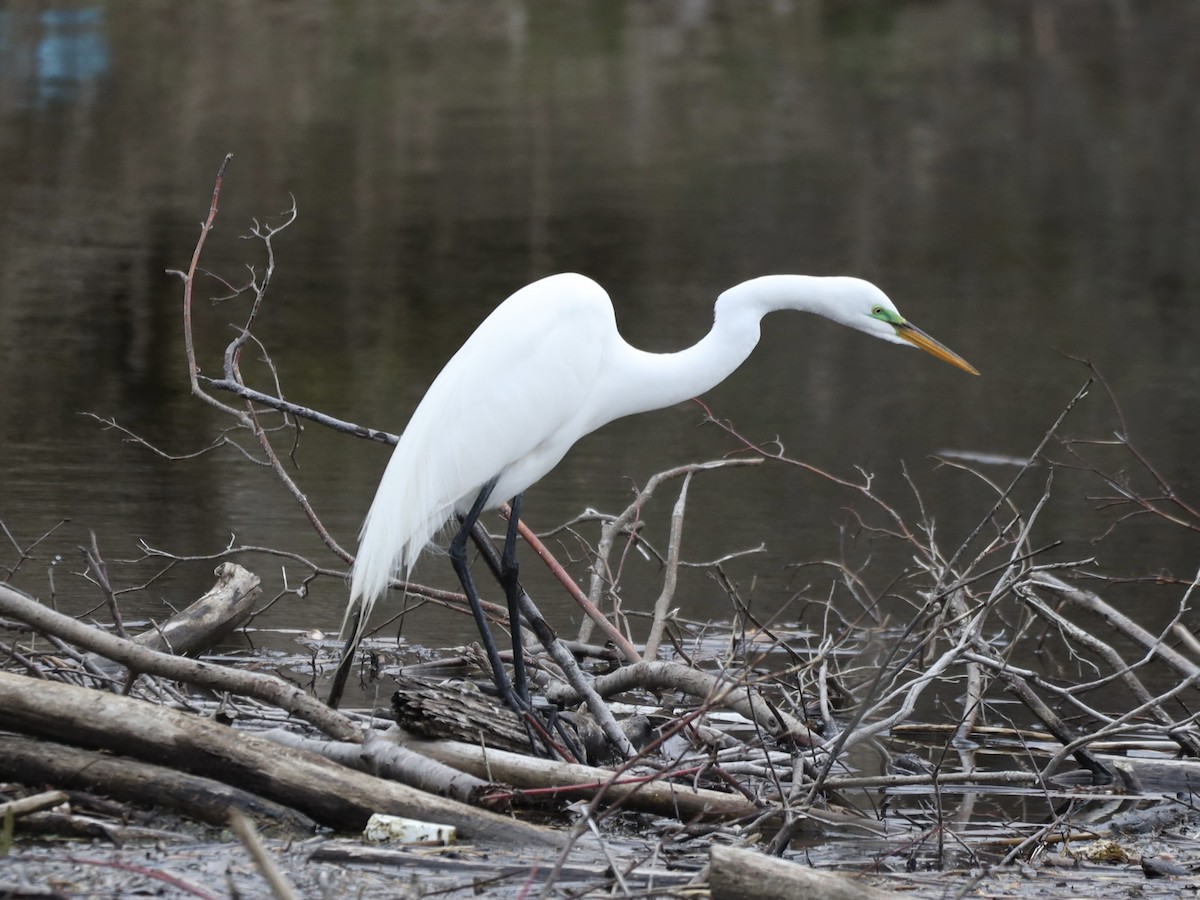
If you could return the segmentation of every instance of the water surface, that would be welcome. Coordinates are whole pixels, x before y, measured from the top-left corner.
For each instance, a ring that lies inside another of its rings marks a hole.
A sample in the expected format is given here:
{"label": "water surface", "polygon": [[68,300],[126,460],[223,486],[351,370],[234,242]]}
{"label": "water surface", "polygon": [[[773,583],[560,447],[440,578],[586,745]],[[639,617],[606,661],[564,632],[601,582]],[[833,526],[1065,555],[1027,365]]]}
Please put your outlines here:
{"label": "water surface", "polygon": [[[187,395],[176,269],[186,267],[221,158],[235,154],[203,265],[235,282],[263,262],[261,246],[237,238],[296,201],[300,216],[276,241],[278,271],[258,327],[289,398],[349,420],[398,432],[441,365],[492,307],[528,280],[568,269],[592,275],[611,292],[624,336],[648,350],[678,349],[704,334],[718,292],[764,272],[850,273],[877,281],[912,319],[976,364],[981,378],[807,317],[776,315],[752,359],[704,400],[755,440],[779,439],[791,455],[847,478],[860,466],[907,516],[919,512],[901,472],[907,469],[946,546],[962,539],[991,503],[987,488],[930,460],[939,449],[1025,456],[1089,374],[1071,355],[1094,361],[1116,390],[1137,443],[1184,495],[1195,493],[1200,393],[1200,325],[1193,311],[1200,275],[1196,93],[1200,87],[1200,9],[1190,0],[1145,4],[700,2],[294,3],[11,4],[0,14],[0,518],[22,547],[66,519],[22,566],[17,583],[45,597],[53,587],[60,605],[79,612],[98,601],[76,549],[93,529],[121,587],[140,585],[158,564],[116,565],[144,542],[190,556],[217,553],[229,542],[287,548],[336,565],[272,475],[230,452],[167,463],[79,414],[110,416],[174,454],[203,448],[226,422]],[[880,593],[907,564],[906,554],[858,529],[854,495],[805,473],[776,468],[709,475],[693,485],[684,556],[697,561],[766,542],[771,554],[730,563],[728,574],[761,616],[784,618],[830,592],[828,573],[782,568],[797,561],[876,558],[866,577]],[[588,438],[526,498],[529,522],[546,530],[590,507],[614,513],[655,470],[726,454],[736,446],[689,404],[613,425]],[[1195,569],[1197,539],[1182,529],[1130,526],[1094,546],[1114,515],[1094,512],[1099,483],[1063,474],[1036,537],[1065,540],[1060,559],[1098,554],[1106,571],[1130,575]],[[351,548],[387,450],[306,426],[293,472],[334,537]],[[262,621],[293,628],[336,627],[346,591],[338,579],[320,579],[304,600],[287,596]],[[212,561],[183,564],[129,599],[131,614],[156,615],[207,588]],[[214,375],[243,303],[198,308],[201,365]],[[690,618],[730,618],[727,594],[703,572],[687,572],[679,594]],[[408,638],[441,644],[470,637],[468,620],[429,612],[405,624]],[[1106,437],[1120,424],[1097,391],[1069,419],[1070,433]],[[644,607],[658,591],[655,566],[636,560],[628,565],[627,603]],[[528,564],[526,577],[556,623],[568,630],[574,612]],[[1118,600],[1174,607],[1178,588],[1122,587]],[[279,561],[245,556],[273,596],[284,583]],[[650,510],[652,539],[662,545],[673,488]],[[448,568],[434,558],[417,570],[422,579],[450,587]],[[1001,482],[1016,470],[983,467]]]}

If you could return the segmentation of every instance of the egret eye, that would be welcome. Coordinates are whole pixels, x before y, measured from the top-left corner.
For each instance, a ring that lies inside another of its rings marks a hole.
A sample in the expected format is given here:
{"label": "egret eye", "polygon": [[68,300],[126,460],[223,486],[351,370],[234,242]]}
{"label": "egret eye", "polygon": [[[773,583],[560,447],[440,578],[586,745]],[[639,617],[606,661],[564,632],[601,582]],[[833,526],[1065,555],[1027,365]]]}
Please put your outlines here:
{"label": "egret eye", "polygon": [[881,306],[877,305],[872,308],[871,315],[878,318],[886,318],[885,309]]}

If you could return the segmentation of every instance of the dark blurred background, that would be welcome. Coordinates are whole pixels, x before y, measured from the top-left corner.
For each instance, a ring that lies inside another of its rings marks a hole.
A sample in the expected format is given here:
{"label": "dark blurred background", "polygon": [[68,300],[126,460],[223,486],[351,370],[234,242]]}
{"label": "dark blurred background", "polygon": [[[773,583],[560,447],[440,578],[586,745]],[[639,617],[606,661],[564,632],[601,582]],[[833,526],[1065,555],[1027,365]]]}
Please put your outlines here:
{"label": "dark blurred background", "polygon": [[[975,478],[936,467],[935,451],[1027,455],[1089,373],[1071,354],[1095,362],[1118,394],[1134,440],[1183,494],[1195,497],[1200,398],[1200,217],[1200,3],[1024,0],[585,2],[120,2],[0,5],[0,520],[22,547],[68,518],[22,567],[18,584],[45,597],[51,565],[59,603],[79,611],[100,599],[81,579],[78,546],[94,528],[118,586],[135,586],[157,566],[116,564],[138,556],[138,540],[182,554],[216,553],[229,541],[294,549],[335,565],[271,474],[228,452],[169,464],[79,414],[111,416],[172,453],[202,448],[225,422],[187,395],[180,315],[181,283],[165,270],[186,268],[222,157],[234,153],[203,265],[235,282],[262,260],[261,245],[237,237],[295,202],[300,216],[276,241],[278,272],[257,331],[273,355],[288,398],[361,423],[398,432],[439,367],[493,306],[522,284],[553,271],[583,271],[610,290],[625,337],[648,350],[677,349],[705,333],[718,292],[764,272],[848,273],[876,280],[909,317],[977,365],[981,378],[801,315],[773,317],[755,356],[706,400],[755,440],[780,439],[791,455],[848,477],[861,465],[899,509],[916,516],[905,468],[951,548],[990,507],[991,493]],[[683,553],[696,561],[765,542],[772,553],[731,563],[729,573],[763,616],[790,617],[798,591],[825,597],[829,575],[787,571],[786,563],[877,554],[846,509],[856,497],[812,475],[776,468],[710,475],[694,485]],[[529,522],[545,530],[591,507],[615,513],[655,470],[728,453],[735,445],[689,404],[617,424],[587,439],[526,499]],[[1096,554],[1106,571],[1143,576],[1166,568],[1190,578],[1198,552],[1193,533],[1132,525],[1093,545],[1114,517],[1094,511],[1097,482],[1059,478],[1037,538],[1067,540],[1059,558]],[[351,548],[388,451],[307,426],[294,474],[335,536]],[[293,628],[337,626],[346,588],[325,578],[304,602],[288,597],[265,621]],[[209,585],[212,561],[185,565],[127,602],[154,617]],[[244,304],[197,307],[201,365],[213,375]],[[703,574],[689,574],[678,598],[693,618],[729,618],[724,592]],[[1103,438],[1121,426],[1103,392],[1093,391],[1068,420],[1068,432]],[[431,613],[407,624],[407,637],[441,643],[470,636],[470,620]],[[629,604],[653,599],[655,567],[638,559],[630,567]],[[246,557],[274,594],[283,582],[279,561]],[[1129,595],[1173,608],[1180,590],[1133,586]],[[867,572],[885,585],[907,564],[902,551]],[[449,586],[448,567],[427,559],[416,575]],[[564,627],[575,614],[554,594],[547,611]],[[671,487],[650,514],[660,525],[676,495]],[[982,471],[1004,484],[1017,470],[990,463]],[[0,562],[18,558],[6,540]]]}

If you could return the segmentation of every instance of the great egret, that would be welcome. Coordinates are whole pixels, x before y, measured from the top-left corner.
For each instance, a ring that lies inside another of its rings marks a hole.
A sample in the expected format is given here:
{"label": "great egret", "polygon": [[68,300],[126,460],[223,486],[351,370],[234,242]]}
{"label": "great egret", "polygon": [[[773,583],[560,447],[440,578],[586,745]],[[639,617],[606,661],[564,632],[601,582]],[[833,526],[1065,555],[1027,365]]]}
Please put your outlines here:
{"label": "great egret", "polygon": [[450,545],[450,557],[480,629],[498,687],[516,712],[528,696],[516,697],[496,653],[466,562],[466,540],[480,513],[514,498],[501,570],[512,621],[517,694],[525,693],[516,596],[515,534],[520,494],[550,471],[578,439],[620,417],[665,407],[692,398],[723,381],[746,359],[759,340],[761,319],[770,312],[787,309],[817,314],[886,341],[916,346],[970,373],[979,374],[970,364],[904,319],[885,293],[860,278],[773,275],[755,278],[728,289],[716,300],[712,330],[694,346],[675,353],[649,353],[630,346],[618,333],[611,299],[597,283],[579,274],[557,274],[524,286],[495,309],[443,368],[419,404],[392,455],[361,530],[343,631],[348,632],[355,611],[361,610],[343,662],[344,670],[374,605],[395,577],[407,578],[426,545],[454,515],[462,522]]}

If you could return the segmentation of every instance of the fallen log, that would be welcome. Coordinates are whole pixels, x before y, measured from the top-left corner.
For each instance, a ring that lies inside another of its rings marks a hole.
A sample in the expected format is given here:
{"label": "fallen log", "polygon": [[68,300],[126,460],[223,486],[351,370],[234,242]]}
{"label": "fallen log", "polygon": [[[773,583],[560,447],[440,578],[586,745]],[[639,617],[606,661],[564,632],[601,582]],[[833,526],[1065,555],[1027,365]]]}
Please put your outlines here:
{"label": "fallen log", "polygon": [[0,613],[20,620],[36,630],[93,651],[137,671],[224,691],[246,695],[274,705],[313,724],[331,737],[341,740],[360,741],[362,735],[350,720],[281,678],[260,673],[239,670],[157,652],[85,624],[46,607],[11,586],[0,584]]}
{"label": "fallen log", "polygon": [[[136,644],[160,652],[183,656],[209,649],[234,630],[247,622],[252,614],[254,602],[261,593],[260,580],[257,575],[234,563],[224,562],[214,569],[217,580],[213,587],[197,600],[162,623],[154,623],[144,632],[130,639]],[[91,654],[92,661],[105,668],[106,658],[98,654]]]}
{"label": "fallen log", "polygon": [[742,795],[709,790],[673,783],[657,777],[646,779],[630,775],[620,776],[610,770],[532,757],[453,741],[419,739],[397,730],[388,732],[385,736],[438,761],[478,776],[518,788],[551,793],[558,799],[591,798],[601,794],[606,804],[687,821],[700,820],[727,820],[759,815],[762,811]]}
{"label": "fallen log", "polygon": [[484,780],[415,752],[386,739],[375,732],[368,732],[362,744],[328,741],[305,737],[281,728],[262,732],[260,736],[282,745],[314,753],[341,765],[404,784],[419,790],[471,804],[478,803],[484,795],[495,790],[495,786]]}
{"label": "fallen log", "polygon": [[[75,814],[66,814],[51,812],[40,812],[26,816],[16,826],[23,838],[32,835],[50,835],[59,840],[69,838],[92,841],[103,841],[120,847],[131,842],[158,843],[174,842],[185,844],[194,842],[196,838],[192,835],[155,828],[125,824],[119,820],[110,820]],[[4,893],[5,900],[12,896],[24,896]]]}
{"label": "fallen log", "polygon": [[758,852],[714,844],[710,849],[709,880],[712,900],[839,900],[887,900],[896,896],[893,892],[880,890],[834,873],[817,870]]}
{"label": "fallen log", "polygon": [[[529,751],[529,739],[521,719],[499,701],[467,682],[418,678],[401,673],[396,676],[396,689],[391,700],[395,722],[407,732],[431,740],[443,739],[496,748],[522,754]],[[587,763],[594,764],[613,761],[613,748],[604,730],[585,712],[560,712],[557,721],[582,751]],[[652,736],[646,716],[634,716],[617,724],[628,744],[638,749],[647,746]]]}
{"label": "fallen log", "polygon": [[361,830],[372,813],[379,812],[453,825],[461,835],[475,840],[546,847],[562,844],[556,832],[343,768],[313,754],[289,748],[215,722],[142,701],[102,692],[0,672],[0,727],[129,756],[216,779],[300,810],[320,823],[341,830]]}
{"label": "fallen log", "polygon": [[28,785],[45,784],[63,785],[74,791],[85,790],[126,802],[172,810],[188,818],[216,826],[226,826],[230,808],[236,808],[259,820],[268,819],[295,832],[311,832],[317,823],[287,806],[270,802],[257,795],[211,779],[132,759],[74,747],[54,741],[0,733],[0,754],[5,778]]}

